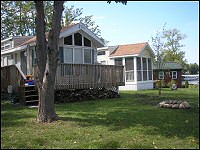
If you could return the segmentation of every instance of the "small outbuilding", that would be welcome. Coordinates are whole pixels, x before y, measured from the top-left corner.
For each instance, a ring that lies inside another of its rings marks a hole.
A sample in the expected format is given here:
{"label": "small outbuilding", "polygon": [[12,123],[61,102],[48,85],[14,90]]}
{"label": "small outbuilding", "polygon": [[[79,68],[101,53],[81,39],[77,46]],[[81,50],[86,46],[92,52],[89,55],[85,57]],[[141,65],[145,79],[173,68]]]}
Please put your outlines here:
{"label": "small outbuilding", "polygon": [[158,64],[154,64],[153,66],[154,74],[154,80],[164,80],[164,84],[166,84],[166,85],[170,82],[172,81],[170,80],[174,80],[174,81],[179,89],[180,88],[182,87],[182,72],[183,68],[180,63],[176,62],[166,62],[162,63],[162,68],[161,66],[159,70]]}

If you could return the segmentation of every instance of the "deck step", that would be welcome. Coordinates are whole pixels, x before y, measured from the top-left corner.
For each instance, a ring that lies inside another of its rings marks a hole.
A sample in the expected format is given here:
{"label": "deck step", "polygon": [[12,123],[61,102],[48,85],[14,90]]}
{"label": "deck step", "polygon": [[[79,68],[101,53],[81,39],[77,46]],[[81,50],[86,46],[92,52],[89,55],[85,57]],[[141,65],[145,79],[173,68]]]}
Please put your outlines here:
{"label": "deck step", "polygon": [[26,95],[25,98],[32,97],[36,97],[37,96],[38,98],[38,95]]}
{"label": "deck step", "polygon": [[30,101],[26,101],[26,103],[37,102],[40,100],[32,100]]}
{"label": "deck step", "polygon": [[38,99],[38,92],[34,85],[26,85],[25,88],[25,101],[26,105],[28,105],[32,103],[36,103],[37,101],[37,104],[39,100]]}
{"label": "deck step", "polygon": [[28,91],[24,91],[27,92],[39,92],[36,90],[26,90]]}

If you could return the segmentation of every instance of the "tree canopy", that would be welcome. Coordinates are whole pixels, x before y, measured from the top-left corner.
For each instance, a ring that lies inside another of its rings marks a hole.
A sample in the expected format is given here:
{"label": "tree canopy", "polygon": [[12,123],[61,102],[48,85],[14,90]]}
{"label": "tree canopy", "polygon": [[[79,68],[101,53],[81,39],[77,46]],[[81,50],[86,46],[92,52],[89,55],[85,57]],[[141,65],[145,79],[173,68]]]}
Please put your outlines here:
{"label": "tree canopy", "polygon": [[[21,36],[34,35],[36,34],[35,29],[35,17],[36,13],[35,9],[35,5],[33,1],[2,1],[1,4],[1,16],[2,20],[1,25],[2,26],[1,31],[1,39],[3,39],[7,38],[11,36]],[[102,40],[105,44],[109,42],[102,37],[101,36],[101,31],[98,24],[97,26],[95,22],[95,21],[92,20],[93,15],[86,16],[82,17],[83,9],[84,8],[76,8],[75,9],[73,5],[70,7],[65,7],[63,12],[62,15],[61,21],[62,26],[66,26],[70,24],[73,21],[80,21]],[[50,29],[52,25],[53,9],[53,1],[44,1],[44,9],[46,28],[45,32],[49,32]]]}

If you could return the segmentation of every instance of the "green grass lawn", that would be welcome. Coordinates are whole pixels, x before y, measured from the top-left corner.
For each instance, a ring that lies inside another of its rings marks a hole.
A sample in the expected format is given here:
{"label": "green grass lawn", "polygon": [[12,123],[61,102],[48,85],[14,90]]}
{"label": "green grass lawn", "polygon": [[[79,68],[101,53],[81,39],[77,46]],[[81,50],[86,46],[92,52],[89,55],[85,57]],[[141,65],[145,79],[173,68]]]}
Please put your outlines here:
{"label": "green grass lawn", "polygon": [[[1,120],[2,124],[1,131],[1,148],[36,148],[40,149],[45,148],[65,148],[98,149],[113,148],[150,149],[158,148],[161,149],[199,149],[199,110],[198,106],[199,102],[199,89],[179,89],[175,91],[171,91],[170,89],[162,89],[162,94],[160,97],[157,90],[132,91],[120,92],[121,94],[120,98],[94,100],[90,100],[82,102],[60,104],[56,104],[56,112],[62,119],[52,123],[40,124],[36,122],[37,112],[37,108],[29,108],[25,106],[17,106],[6,102],[2,102]],[[194,109],[175,109],[161,108],[156,106],[161,100],[186,100]]]}

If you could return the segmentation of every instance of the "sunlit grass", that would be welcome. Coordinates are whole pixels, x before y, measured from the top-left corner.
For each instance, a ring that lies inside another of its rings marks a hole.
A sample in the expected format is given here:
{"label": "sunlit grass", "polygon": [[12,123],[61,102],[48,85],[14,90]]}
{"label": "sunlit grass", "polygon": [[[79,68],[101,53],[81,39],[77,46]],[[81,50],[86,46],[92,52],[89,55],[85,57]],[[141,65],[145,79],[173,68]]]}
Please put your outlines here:
{"label": "sunlit grass", "polygon": [[[162,89],[162,94],[160,97],[157,90],[132,91],[120,92],[121,94],[120,98],[94,100],[90,100],[82,102],[61,104],[56,104],[56,112],[62,119],[52,123],[40,124],[36,122],[37,112],[37,108],[30,108],[23,106],[16,106],[3,101],[2,106],[2,127],[1,131],[2,135],[2,148],[36,148],[40,149],[45,148],[81,148],[86,149],[123,148],[130,148],[134,149],[140,148],[144,149],[163,148],[161,149],[170,148],[170,149],[177,148],[190,149],[199,148],[199,110],[198,106],[199,102],[199,91],[192,89],[179,89],[175,91],[171,91],[170,89]],[[187,100],[193,108],[185,110],[183,109],[174,109],[160,108],[156,106],[161,100]]]}

